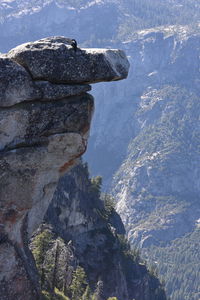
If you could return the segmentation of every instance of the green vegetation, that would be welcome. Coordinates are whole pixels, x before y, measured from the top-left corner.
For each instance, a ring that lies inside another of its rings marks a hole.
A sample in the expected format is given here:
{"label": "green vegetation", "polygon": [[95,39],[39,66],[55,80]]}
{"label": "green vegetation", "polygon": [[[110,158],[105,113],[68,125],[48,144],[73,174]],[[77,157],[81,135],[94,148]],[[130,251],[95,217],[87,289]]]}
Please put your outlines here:
{"label": "green vegetation", "polygon": [[[116,182],[120,181],[124,175],[124,183],[130,179],[129,171],[138,165],[140,170],[145,169],[138,176],[134,174],[134,184],[129,186],[135,198],[141,197],[142,201],[135,202],[133,217],[128,220],[129,237],[134,229],[143,231],[147,230],[149,238],[142,240],[143,244],[142,257],[150,263],[149,273],[159,277],[161,282],[165,282],[167,292],[172,300],[200,300],[200,294],[199,282],[200,274],[199,229],[168,243],[167,240],[181,234],[180,224],[184,224],[184,230],[190,230],[193,218],[192,213],[200,205],[195,180],[193,176],[198,169],[192,170],[198,165],[200,152],[199,137],[199,119],[200,103],[198,95],[180,86],[165,86],[153,95],[149,93],[138,111],[138,117],[147,123],[129,145],[129,155],[116,176]],[[130,242],[135,245],[135,235]],[[149,246],[152,242],[155,246]],[[127,249],[126,244],[122,247]],[[149,102],[151,107],[147,107]]]}
{"label": "green vegetation", "polygon": [[106,193],[101,193],[101,196],[99,200],[103,202],[102,203],[103,205],[101,210],[99,211],[98,212],[101,217],[108,221],[109,221],[109,219],[115,211],[115,201],[114,199],[110,194]]}
{"label": "green vegetation", "polygon": [[200,298],[200,288],[199,284],[200,270],[200,253],[199,249],[200,241],[199,237],[200,235],[200,229],[197,228],[195,231],[188,234],[171,242],[168,246],[164,247],[151,246],[150,248],[146,250],[145,256],[149,263],[152,264],[156,262],[156,266],[160,279],[165,282],[166,289],[171,299],[176,300],[188,300],[186,299],[199,300]]}
{"label": "green vegetation", "polygon": [[82,300],[91,300],[92,295],[91,297],[92,293],[92,292],[89,286],[88,284],[83,295],[81,299]]}
{"label": "green vegetation", "polygon": [[[76,256],[75,248],[76,242],[72,242],[67,244],[59,237],[55,233],[51,233],[52,228],[47,224],[42,228],[47,228],[35,235],[31,246],[41,278],[41,285],[43,292],[44,299],[49,300],[97,300],[101,298],[105,298],[104,293],[107,289],[107,282],[104,281],[104,272],[111,274],[118,271],[118,264],[115,262],[119,260],[119,265],[127,281],[127,285],[131,284],[132,280],[142,279],[145,274],[149,275],[145,267],[139,267],[140,261],[138,250],[131,250],[127,240],[124,235],[117,235],[112,222],[112,214],[117,215],[114,208],[115,202],[113,198],[108,194],[101,194],[101,186],[102,180],[99,176],[89,180],[86,166],[83,166],[79,174],[83,182],[87,183],[87,187],[90,193],[86,193],[86,198],[91,200],[91,206],[89,210],[94,218],[101,225],[89,230],[88,234],[90,242],[87,245],[82,256],[86,258],[83,269],[82,261],[78,266],[78,259]],[[95,259],[95,255],[102,257],[100,261],[94,262],[98,278],[94,272],[94,280],[89,273],[92,265],[88,267],[87,262],[87,258],[90,262],[90,254],[94,256],[92,259]],[[158,281],[152,285],[152,295],[157,291],[156,286],[160,290],[160,286]],[[114,294],[110,293],[111,297],[107,300],[117,300]],[[98,250],[95,249],[97,240],[98,246]],[[100,263],[104,264],[101,270]],[[95,241],[93,245],[91,240]],[[91,252],[91,248],[95,248]],[[152,280],[150,276],[148,280]]]}
{"label": "green vegetation", "polygon": [[[87,286],[87,281],[85,272],[83,268],[79,266],[78,266],[76,270],[73,273],[73,277],[72,282],[70,286],[71,296],[72,300],[74,300],[81,299],[81,298],[85,293]],[[87,294],[89,293],[87,290]],[[83,296],[86,297],[86,296],[87,295]]]}
{"label": "green vegetation", "polygon": [[[83,268],[79,266],[78,266],[74,272],[73,273],[73,277],[72,282],[68,290],[67,289],[67,294],[71,295],[68,297],[62,292],[57,288],[54,289],[54,292],[51,291],[51,292],[44,290],[42,292],[43,295],[45,300],[95,300],[99,299],[99,287],[97,287],[97,290],[93,294],[88,284],[86,274]],[[110,297],[106,300],[119,300],[115,297]]]}
{"label": "green vegetation", "polygon": [[121,250],[124,255],[128,257],[133,261],[136,263],[138,263],[143,262],[140,256],[140,252],[138,248],[134,247],[131,248],[130,243],[129,243],[127,238],[123,235],[118,235],[118,242],[119,240]]}
{"label": "green vegetation", "polygon": [[97,199],[97,200],[102,202],[102,206],[101,209],[97,209],[97,211],[99,215],[107,220],[109,219],[109,218],[115,210],[115,199],[110,194],[101,192],[102,182],[102,178],[101,176],[98,176],[91,178],[90,181],[91,184],[89,188],[89,191],[92,197],[92,198]]}
{"label": "green vegetation", "polygon": [[107,193],[103,193],[105,194],[102,194],[101,199],[102,200],[104,204],[105,210],[108,216],[110,216],[115,210],[115,202],[116,204],[114,197],[111,195]]}
{"label": "green vegetation", "polygon": [[101,194],[102,178],[101,176],[97,176],[92,178],[91,177],[91,181],[90,192],[92,197],[99,199]]}
{"label": "green vegetation", "polygon": [[45,290],[43,290],[42,293],[44,300],[52,300],[52,295],[48,292]]}
{"label": "green vegetation", "polygon": [[52,290],[43,290],[42,293],[44,297],[45,300],[78,300],[76,299],[83,300],[91,300],[92,298],[92,293],[87,281],[86,273],[82,267],[78,266],[74,272],[73,271],[72,281],[70,285],[66,290],[65,293],[70,296],[65,295],[63,291],[61,291],[56,287]]}
{"label": "green vegetation", "polygon": [[[62,294],[64,293],[60,291],[56,288],[55,287],[54,294],[50,294],[50,293],[46,291],[42,291],[42,293],[44,300],[73,300]],[[78,300],[96,300],[98,299],[96,295],[94,294],[93,296],[90,289],[88,285],[87,287],[84,294],[78,298],[75,299]],[[106,300],[118,300],[118,298],[116,297],[110,297]]]}
{"label": "green vegetation", "polygon": [[[37,235],[35,237],[32,244],[32,252],[34,256],[37,268],[39,272],[40,276],[41,287],[43,288],[43,286],[45,282],[45,272],[44,263],[47,250],[50,248],[50,244],[52,240],[52,234],[49,230],[45,230],[43,231]],[[48,269],[51,269],[52,267],[51,263],[48,267]]]}
{"label": "green vegetation", "polygon": [[44,300],[71,300],[66,296],[65,296],[63,292],[59,291],[56,287],[54,290],[54,293],[49,293],[48,291],[44,290],[43,289],[42,294],[44,298]]}
{"label": "green vegetation", "polygon": [[61,300],[71,300],[66,296],[65,296],[63,292],[59,291],[56,287],[54,290],[55,296],[56,294],[56,299]]}

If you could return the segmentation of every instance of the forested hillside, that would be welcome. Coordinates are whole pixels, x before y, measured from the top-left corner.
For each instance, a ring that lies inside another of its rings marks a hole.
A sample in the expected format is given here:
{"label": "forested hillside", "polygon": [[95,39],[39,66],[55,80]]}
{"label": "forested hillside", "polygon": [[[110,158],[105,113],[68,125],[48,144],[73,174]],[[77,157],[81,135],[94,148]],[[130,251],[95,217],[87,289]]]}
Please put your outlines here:
{"label": "forested hillside", "polygon": [[[150,263],[151,267],[153,264],[159,272],[160,277],[166,284],[166,288],[168,293],[172,295],[171,300],[180,300],[184,299],[199,300],[200,294],[199,284],[200,272],[199,234],[200,234],[199,225],[195,230],[188,234],[186,234],[181,237],[174,240],[165,247],[159,246],[160,247],[151,246],[148,250],[144,251],[144,255]],[[177,276],[172,276],[172,274],[177,274]]]}

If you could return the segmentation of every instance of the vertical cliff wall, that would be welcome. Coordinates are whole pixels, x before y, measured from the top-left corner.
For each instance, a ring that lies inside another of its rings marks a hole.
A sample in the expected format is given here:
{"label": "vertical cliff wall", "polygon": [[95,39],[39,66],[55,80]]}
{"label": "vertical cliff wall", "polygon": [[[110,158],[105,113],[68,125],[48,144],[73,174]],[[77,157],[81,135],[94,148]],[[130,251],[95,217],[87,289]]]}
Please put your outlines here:
{"label": "vertical cliff wall", "polygon": [[[47,232],[51,233],[51,238],[45,252],[45,256],[42,261],[36,260],[39,266],[43,266],[42,286],[44,290],[51,290],[52,285],[63,291],[68,295],[70,299],[74,299],[70,293],[73,276],[77,266],[81,266],[85,271],[87,278],[87,283],[90,287],[90,297],[86,299],[92,299],[92,294],[96,294],[94,300],[105,300],[111,297],[115,297],[119,300],[167,300],[162,286],[157,278],[148,271],[144,263],[141,263],[137,251],[131,251],[124,236],[125,230],[120,217],[116,212],[111,199],[108,195],[104,196],[102,201],[100,194],[100,184],[97,184],[97,178],[89,179],[87,165],[80,164],[74,168],[67,174],[61,178],[58,185],[52,201],[47,211],[45,218],[45,222],[38,231],[31,245],[36,254],[37,248],[37,242],[41,235]],[[85,298],[80,296],[77,300]],[[66,242],[59,241],[61,238]],[[51,267],[48,266],[51,260]],[[100,290],[97,288],[101,286]]]}
{"label": "vertical cliff wall", "polygon": [[41,222],[51,200],[60,176],[66,172],[86,150],[88,134],[93,110],[93,97],[86,92],[90,90],[88,83],[103,81],[119,80],[127,77],[129,64],[124,53],[119,50],[93,49],[79,49],[75,50],[69,45],[69,41],[62,37],[55,37],[21,45],[0,58],[0,78],[1,82],[0,93],[0,267],[1,271],[0,282],[1,300],[24,299],[40,299],[40,290],[36,271],[32,255],[28,249],[28,240],[32,233]]}

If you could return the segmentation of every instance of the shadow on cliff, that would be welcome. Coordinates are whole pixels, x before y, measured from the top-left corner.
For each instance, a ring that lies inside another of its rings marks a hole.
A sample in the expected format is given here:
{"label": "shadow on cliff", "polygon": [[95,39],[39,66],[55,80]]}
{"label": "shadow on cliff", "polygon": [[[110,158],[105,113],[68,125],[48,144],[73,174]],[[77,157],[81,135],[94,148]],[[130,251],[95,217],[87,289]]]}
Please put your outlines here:
{"label": "shadow on cliff", "polygon": [[[31,244],[31,248],[35,256],[37,265],[40,272],[42,289],[54,294],[55,288],[63,291],[63,293],[71,299],[95,299],[104,300],[110,297],[117,297],[118,300],[132,300],[133,298],[137,300],[166,300],[164,291],[157,278],[150,274],[143,263],[140,262],[139,253],[135,250],[131,250],[124,236],[125,230],[120,217],[115,211],[113,204],[113,199],[108,195],[103,195],[102,201],[101,186],[101,177],[95,177],[90,180],[87,165],[80,164],[69,173],[60,179],[58,186],[45,218],[45,222],[34,235]],[[87,292],[90,298],[81,298]],[[46,247],[37,246],[42,241]],[[42,253],[38,260],[38,251]]]}

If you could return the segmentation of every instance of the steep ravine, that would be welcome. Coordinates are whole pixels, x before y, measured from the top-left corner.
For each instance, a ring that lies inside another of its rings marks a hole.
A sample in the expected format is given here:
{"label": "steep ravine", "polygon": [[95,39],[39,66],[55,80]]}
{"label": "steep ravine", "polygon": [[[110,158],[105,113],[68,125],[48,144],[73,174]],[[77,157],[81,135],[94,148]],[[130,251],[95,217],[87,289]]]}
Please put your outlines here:
{"label": "steep ravine", "polygon": [[91,89],[88,83],[103,81],[119,80],[127,77],[129,64],[123,51],[117,50],[95,49],[79,49],[75,50],[69,45],[69,41],[63,37],[54,37],[21,45],[0,57],[0,77],[1,81],[0,98],[0,219],[0,300],[11,300],[16,299],[21,300],[40,299],[41,295],[37,273],[32,255],[28,248],[28,241],[34,231],[41,222],[51,200],[60,176],[66,172],[86,150],[88,136],[93,108],[93,97],[85,92]]}

